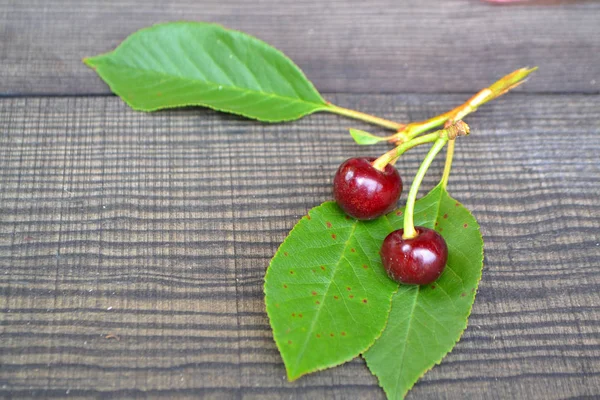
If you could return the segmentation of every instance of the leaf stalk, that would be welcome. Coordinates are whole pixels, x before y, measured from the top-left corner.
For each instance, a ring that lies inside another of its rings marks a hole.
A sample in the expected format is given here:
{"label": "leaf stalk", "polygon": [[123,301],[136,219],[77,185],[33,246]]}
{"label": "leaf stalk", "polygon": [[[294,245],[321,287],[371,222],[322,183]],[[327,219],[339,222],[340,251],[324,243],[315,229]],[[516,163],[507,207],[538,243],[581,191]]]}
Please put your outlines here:
{"label": "leaf stalk", "polygon": [[469,114],[477,110],[478,107],[504,94],[525,82],[528,75],[537,70],[537,66],[533,68],[522,68],[514,71],[500,79],[488,87],[481,90],[464,103],[447,112],[424,121],[409,123],[392,138],[389,142],[400,143],[409,140],[428,130],[444,124],[448,125],[462,119]]}
{"label": "leaf stalk", "polygon": [[[361,112],[337,106],[333,104],[329,103],[324,110],[330,112],[340,115],[364,121],[372,124],[381,126],[392,130],[399,131],[404,129],[405,125],[392,121]],[[397,135],[400,140],[404,135]]]}

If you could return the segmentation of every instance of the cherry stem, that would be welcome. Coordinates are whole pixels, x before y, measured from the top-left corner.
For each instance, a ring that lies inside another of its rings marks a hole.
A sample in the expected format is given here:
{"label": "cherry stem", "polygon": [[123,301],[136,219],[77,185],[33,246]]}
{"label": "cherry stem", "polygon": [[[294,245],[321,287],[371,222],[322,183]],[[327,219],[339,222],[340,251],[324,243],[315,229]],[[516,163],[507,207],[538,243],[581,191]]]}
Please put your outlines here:
{"label": "cherry stem", "polygon": [[419,145],[433,142],[440,138],[439,132],[435,132],[430,134],[424,135],[409,141],[405,142],[393,149],[387,152],[381,156],[372,163],[373,167],[378,170],[383,171],[388,164],[393,163],[404,153],[410,149]]}
{"label": "cherry stem", "polygon": [[388,164],[394,164],[400,156],[408,150],[422,144],[434,142],[440,138],[452,140],[459,136],[469,135],[470,127],[461,120],[445,128],[426,135],[420,136],[402,144],[384,154],[374,161],[373,161],[372,166],[382,172]]}
{"label": "cherry stem", "polygon": [[490,86],[481,90],[466,102],[459,106],[447,112],[424,121],[409,123],[395,135],[390,141],[396,143],[401,143],[411,139],[428,130],[444,124],[452,123],[463,118],[467,115],[477,110],[478,107],[504,94],[525,82],[525,78],[537,69],[537,67],[532,68],[521,68],[505,76]]}
{"label": "cherry stem", "polygon": [[445,165],[443,174],[440,183],[445,190],[447,188],[448,180],[450,175],[453,157],[455,144],[455,140],[449,140],[447,149]]}
{"label": "cherry stem", "polygon": [[[361,120],[372,124],[381,126],[392,130],[399,131],[403,129],[405,125],[379,117],[353,110],[337,106],[333,104],[329,103],[325,111],[327,111],[348,117],[355,119]],[[403,138],[403,135],[398,136]]]}
{"label": "cherry stem", "polygon": [[414,208],[419,188],[428,169],[436,156],[448,141],[448,138],[438,138],[423,161],[414,179],[409,192],[406,205],[404,223],[404,228],[403,239],[411,239],[417,236],[417,233],[414,227]]}

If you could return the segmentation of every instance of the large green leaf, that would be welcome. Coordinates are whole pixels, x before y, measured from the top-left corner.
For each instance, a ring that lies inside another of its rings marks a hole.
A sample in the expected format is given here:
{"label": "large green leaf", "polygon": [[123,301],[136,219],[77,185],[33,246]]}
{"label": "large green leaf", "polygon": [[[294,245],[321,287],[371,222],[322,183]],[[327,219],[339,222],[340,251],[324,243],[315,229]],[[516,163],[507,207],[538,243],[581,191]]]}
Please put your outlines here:
{"label": "large green leaf", "polygon": [[94,69],[124,101],[136,110],[149,111],[165,108],[198,105],[270,122],[293,120],[314,112],[325,109],[327,105],[312,84],[295,64],[281,52],[265,43],[245,33],[226,29],[219,25],[204,23],[178,22],[158,25],[138,31],[130,36],[112,52],[85,59],[85,63]]}
{"label": "large green leaf", "polygon": [[304,374],[337,365],[350,360],[366,350],[383,331],[389,311],[393,292],[397,289],[397,285],[387,277],[380,260],[379,249],[384,238],[393,229],[385,217],[375,221],[359,222],[346,216],[334,202],[326,202],[310,211],[308,216],[303,217],[289,234],[272,260],[265,278],[266,305],[275,340],[284,361],[289,379],[293,380]]}
{"label": "large green leaf", "polygon": [[[451,198],[441,186],[437,186],[426,196],[416,203],[415,216],[415,224],[436,229],[442,234],[448,244],[449,254],[446,269],[436,282],[427,286],[411,286],[401,285],[398,291],[393,297],[392,306],[387,325],[382,335],[368,351],[363,354],[369,368],[378,378],[389,399],[401,399],[419,378],[441,360],[452,349],[466,327],[482,271],[483,261],[483,243],[478,224],[470,212],[455,200]],[[391,223],[397,228],[402,226],[402,216],[390,215]]]}

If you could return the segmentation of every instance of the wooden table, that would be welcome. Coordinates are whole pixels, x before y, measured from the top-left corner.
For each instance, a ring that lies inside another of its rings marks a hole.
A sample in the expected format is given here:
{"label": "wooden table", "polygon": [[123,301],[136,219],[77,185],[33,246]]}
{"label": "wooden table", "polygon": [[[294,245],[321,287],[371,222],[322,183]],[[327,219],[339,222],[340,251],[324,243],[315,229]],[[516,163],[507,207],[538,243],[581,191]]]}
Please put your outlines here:
{"label": "wooden table", "polygon": [[[457,348],[415,386],[408,398],[550,399],[600,397],[600,2],[564,2],[554,5],[492,6],[477,0],[348,1],[300,2],[296,0],[230,1],[14,1],[0,0],[0,389],[0,397],[11,398],[245,398],[382,399],[383,393],[360,359],[289,384],[271,334],[263,303],[263,278],[268,262],[291,227],[310,208],[330,198],[330,178],[341,161],[352,155],[378,155],[388,148],[384,145],[368,148],[355,146],[345,130],[350,126],[382,133],[376,128],[329,114],[317,114],[292,123],[268,125],[202,109],[183,109],[149,114],[131,111],[80,59],[110,50],[133,31],[157,22],[186,19],[212,21],[253,34],[287,52],[331,102],[401,121],[421,120],[454,107],[480,88],[518,67],[538,65],[541,69],[518,91],[487,105],[467,119],[474,134],[459,141],[449,190],[478,217],[485,240],[485,270],[468,328]],[[417,148],[398,164],[403,175],[410,179],[425,151]],[[443,160],[436,161],[424,184],[429,190],[439,178]]]}

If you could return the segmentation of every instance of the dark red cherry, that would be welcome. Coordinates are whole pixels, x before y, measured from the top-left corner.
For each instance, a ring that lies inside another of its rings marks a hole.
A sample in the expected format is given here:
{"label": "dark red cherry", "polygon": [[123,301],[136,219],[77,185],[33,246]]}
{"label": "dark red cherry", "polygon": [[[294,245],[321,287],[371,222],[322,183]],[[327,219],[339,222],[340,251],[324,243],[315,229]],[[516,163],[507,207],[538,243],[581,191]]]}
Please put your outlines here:
{"label": "dark red cherry", "polygon": [[384,241],[380,253],[383,264],[390,278],[398,282],[406,284],[424,285],[434,282],[442,273],[446,265],[448,254],[447,246],[442,236],[434,230],[416,226],[417,236],[411,239],[403,239],[403,229],[397,230],[389,234]]}
{"label": "dark red cherry", "polygon": [[339,206],[349,215],[357,219],[364,220],[374,219],[391,211],[395,208],[402,191],[402,180],[394,166],[388,164],[382,172],[372,166],[373,158],[350,158],[340,165],[334,179],[333,189],[335,199]]}

